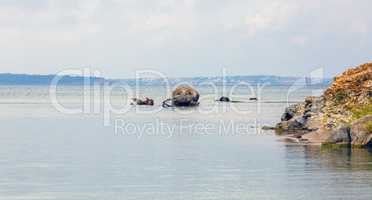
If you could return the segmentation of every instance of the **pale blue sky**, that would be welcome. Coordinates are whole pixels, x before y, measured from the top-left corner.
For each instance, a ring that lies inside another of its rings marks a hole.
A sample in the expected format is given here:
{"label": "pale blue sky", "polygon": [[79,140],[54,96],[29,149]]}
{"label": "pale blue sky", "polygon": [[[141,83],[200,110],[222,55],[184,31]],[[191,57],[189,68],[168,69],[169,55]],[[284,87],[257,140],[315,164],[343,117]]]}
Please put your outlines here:
{"label": "pale blue sky", "polygon": [[350,66],[372,61],[372,16],[369,11],[372,6],[371,0],[196,0],[0,0],[0,72],[52,74],[66,68],[90,66],[101,71],[105,77],[134,77],[135,70],[150,69],[157,70],[169,76],[206,76],[221,75],[221,68],[226,67],[230,75],[249,75],[262,74],[302,76],[319,67],[325,67],[326,76],[332,76]]}

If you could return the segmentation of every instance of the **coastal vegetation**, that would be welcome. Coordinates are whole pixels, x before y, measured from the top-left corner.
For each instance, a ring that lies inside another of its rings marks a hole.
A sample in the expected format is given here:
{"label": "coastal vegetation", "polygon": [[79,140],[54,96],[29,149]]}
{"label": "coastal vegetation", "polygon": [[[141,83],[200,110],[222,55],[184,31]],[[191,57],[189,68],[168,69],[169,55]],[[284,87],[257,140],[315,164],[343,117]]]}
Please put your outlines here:
{"label": "coastal vegetation", "polygon": [[300,141],[310,143],[318,143],[327,146],[340,145],[344,146],[361,147],[372,145],[372,63],[368,63],[348,70],[336,77],[330,87],[319,97],[307,97],[304,102],[288,107],[281,118],[281,122],[276,125],[276,132],[279,134],[297,138]]}
{"label": "coastal vegetation", "polygon": [[353,117],[351,118],[354,120],[356,120],[368,115],[372,115],[372,101],[370,98],[370,102],[367,104],[363,106],[359,107],[352,108]]}
{"label": "coastal vegetation", "polygon": [[338,90],[340,91],[337,91],[335,95],[335,99],[337,103],[342,103],[346,100],[348,96],[346,92],[347,91],[342,90]]}
{"label": "coastal vegetation", "polygon": [[366,122],[365,125],[368,131],[371,132],[372,132],[372,121],[368,121],[370,122]]}

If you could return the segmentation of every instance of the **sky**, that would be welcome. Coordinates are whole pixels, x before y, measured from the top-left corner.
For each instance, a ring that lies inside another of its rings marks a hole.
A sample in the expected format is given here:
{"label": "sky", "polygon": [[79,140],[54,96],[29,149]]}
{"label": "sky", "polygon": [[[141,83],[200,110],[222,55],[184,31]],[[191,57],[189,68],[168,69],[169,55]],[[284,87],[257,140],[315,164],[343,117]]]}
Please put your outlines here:
{"label": "sky", "polygon": [[326,76],[331,77],[352,66],[372,61],[372,36],[372,16],[370,12],[372,1],[368,0],[188,0],[0,0],[0,72],[43,74],[54,74],[66,69],[89,67],[100,71],[103,76],[115,78],[133,77],[136,70],[156,70],[170,77],[217,76],[222,74],[222,68],[226,68],[228,75],[281,75],[302,76],[322,67]]}

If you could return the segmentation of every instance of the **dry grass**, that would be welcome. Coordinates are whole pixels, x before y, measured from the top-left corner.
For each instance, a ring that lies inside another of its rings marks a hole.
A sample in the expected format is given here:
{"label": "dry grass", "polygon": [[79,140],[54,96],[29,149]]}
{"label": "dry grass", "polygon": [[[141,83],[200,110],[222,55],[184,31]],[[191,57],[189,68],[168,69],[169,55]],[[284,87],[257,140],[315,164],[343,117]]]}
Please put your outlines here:
{"label": "dry grass", "polygon": [[368,123],[367,121],[365,125],[368,132],[372,133],[372,121],[369,121]]}
{"label": "dry grass", "polygon": [[372,115],[372,102],[370,102],[370,103],[364,106],[351,109],[353,113],[353,120],[356,120],[368,115]]}

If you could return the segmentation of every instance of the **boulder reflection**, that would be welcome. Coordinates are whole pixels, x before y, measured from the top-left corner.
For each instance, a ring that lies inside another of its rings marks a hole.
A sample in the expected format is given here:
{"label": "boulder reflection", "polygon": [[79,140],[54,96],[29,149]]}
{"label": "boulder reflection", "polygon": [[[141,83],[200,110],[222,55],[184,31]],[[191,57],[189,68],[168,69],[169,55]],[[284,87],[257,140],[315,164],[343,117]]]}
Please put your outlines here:
{"label": "boulder reflection", "polygon": [[[359,149],[345,148],[327,148],[318,146],[306,145],[285,145],[286,156],[288,160],[288,164],[292,164],[291,161],[296,162],[297,165],[302,165],[304,169],[319,170],[328,169],[351,170],[372,170],[372,148]],[[302,160],[302,163],[299,162],[295,160]]]}

